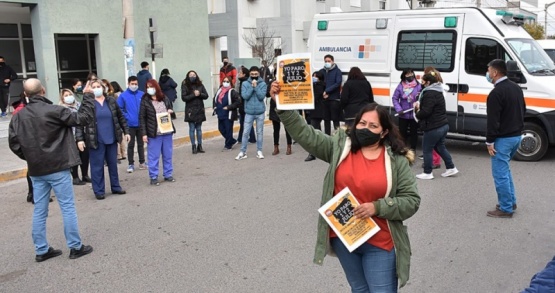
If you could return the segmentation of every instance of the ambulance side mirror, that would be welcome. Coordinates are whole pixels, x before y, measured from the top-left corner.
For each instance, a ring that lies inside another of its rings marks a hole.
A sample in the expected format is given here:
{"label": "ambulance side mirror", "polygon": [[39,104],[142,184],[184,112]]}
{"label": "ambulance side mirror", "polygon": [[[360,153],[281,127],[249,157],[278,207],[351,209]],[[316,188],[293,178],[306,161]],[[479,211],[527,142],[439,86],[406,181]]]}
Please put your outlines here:
{"label": "ambulance side mirror", "polygon": [[518,66],[517,62],[513,60],[509,60],[506,62],[507,68],[507,77],[512,81],[519,84],[522,84],[527,82],[525,77],[522,72]]}

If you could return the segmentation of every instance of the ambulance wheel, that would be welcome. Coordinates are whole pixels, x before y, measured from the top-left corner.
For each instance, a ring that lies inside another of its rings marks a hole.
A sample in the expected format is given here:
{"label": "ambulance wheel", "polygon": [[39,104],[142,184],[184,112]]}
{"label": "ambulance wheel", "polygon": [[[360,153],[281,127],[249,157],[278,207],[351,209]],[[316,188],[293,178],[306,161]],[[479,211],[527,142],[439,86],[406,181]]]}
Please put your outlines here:
{"label": "ambulance wheel", "polygon": [[548,138],[543,128],[535,123],[533,122],[524,122],[524,129],[521,142],[516,154],[515,154],[514,158],[519,161],[537,161],[541,159],[546,153],[548,149]]}

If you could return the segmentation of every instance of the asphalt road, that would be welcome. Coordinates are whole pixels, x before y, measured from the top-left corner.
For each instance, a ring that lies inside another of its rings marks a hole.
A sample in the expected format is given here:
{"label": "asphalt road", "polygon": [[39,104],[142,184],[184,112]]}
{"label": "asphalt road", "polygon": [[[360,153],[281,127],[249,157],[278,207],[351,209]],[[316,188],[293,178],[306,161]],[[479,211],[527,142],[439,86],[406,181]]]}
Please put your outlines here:
{"label": "asphalt road", "polygon": [[[137,171],[132,174],[125,173],[126,164],[120,165],[120,180],[128,195],[108,196],[103,202],[95,199],[89,185],[75,187],[80,229],[84,243],[94,246],[93,254],[71,261],[64,237],[59,207],[52,202],[48,224],[48,238],[52,246],[63,249],[63,256],[36,264],[30,232],[33,207],[24,201],[27,193],[25,179],[1,184],[0,222],[2,227],[0,235],[0,292],[350,292],[349,288],[337,258],[327,257],[323,266],[312,264],[317,218],[322,182],[327,166],[322,161],[304,162],[307,153],[295,144],[292,155],[286,157],[283,134],[282,154],[272,157],[271,127],[265,127],[265,160],[255,159],[255,145],[249,145],[248,159],[235,162],[238,146],[231,152],[220,152],[224,142],[221,138],[205,141],[206,154],[191,155],[189,145],[174,150],[175,183],[163,183],[157,187],[149,186],[147,171]],[[455,178],[441,178],[439,170],[435,170],[436,179],[417,182],[422,201],[419,212],[408,221],[413,256],[409,283],[399,292],[519,292],[528,284],[531,277],[555,255],[555,197],[552,189],[555,167],[555,149],[551,149],[544,161],[531,163],[512,162],[519,208],[512,219],[495,219],[486,217],[486,211],[494,207],[496,200],[487,152],[484,145],[449,140],[448,147],[460,172]],[[419,159],[413,167],[415,174],[421,171]]]}

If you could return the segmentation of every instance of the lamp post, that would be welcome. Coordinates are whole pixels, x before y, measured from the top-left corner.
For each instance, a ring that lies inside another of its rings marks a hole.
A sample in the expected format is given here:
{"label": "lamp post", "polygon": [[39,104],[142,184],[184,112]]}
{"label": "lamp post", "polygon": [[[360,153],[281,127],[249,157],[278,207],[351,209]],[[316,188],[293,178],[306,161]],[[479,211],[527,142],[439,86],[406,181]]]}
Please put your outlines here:
{"label": "lamp post", "polygon": [[547,18],[547,10],[550,6],[555,4],[555,2],[551,2],[553,3],[545,4],[544,14],[545,13],[544,17],[545,25],[545,38],[543,39],[547,39],[547,31],[548,27]]}

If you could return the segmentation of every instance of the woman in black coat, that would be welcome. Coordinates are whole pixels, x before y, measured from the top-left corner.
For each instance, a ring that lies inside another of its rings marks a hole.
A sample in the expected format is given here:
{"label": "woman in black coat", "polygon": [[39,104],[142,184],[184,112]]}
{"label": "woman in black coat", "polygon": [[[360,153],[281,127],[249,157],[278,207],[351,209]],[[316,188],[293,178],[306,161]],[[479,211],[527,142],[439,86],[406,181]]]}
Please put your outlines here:
{"label": "woman in black coat", "polygon": [[374,99],[371,85],[358,67],[352,67],[348,75],[348,78],[342,88],[340,101],[341,107],[344,113],[345,123],[350,129],[357,113],[365,106],[374,102]]}
{"label": "woman in black coat", "polygon": [[[120,185],[117,167],[117,143],[121,142],[124,134],[127,142],[130,140],[129,131],[126,120],[114,97],[104,95],[105,89],[100,81],[93,81],[89,85],[94,95],[94,101],[95,109],[93,115],[94,119],[86,126],[76,127],[76,138],[79,150],[84,152],[85,144],[89,149],[91,176],[93,191],[97,199],[101,200],[105,198],[104,162],[108,163],[107,164],[112,194],[126,194]],[[93,98],[89,94],[85,94],[84,99],[89,99]]]}
{"label": "woman in black coat", "polygon": [[[176,87],[177,89],[177,84],[170,76],[169,70],[167,69],[163,69],[160,76],[159,81],[159,85],[163,93],[169,100],[172,104],[172,108],[173,108],[173,104],[177,98],[177,94]],[[175,113],[173,111],[171,115],[172,119],[176,119]]]}
{"label": "woman in black coat", "polygon": [[[204,100],[208,99],[208,94],[202,82],[195,71],[191,70],[187,74],[181,85],[181,95],[182,99],[185,103],[185,117],[184,121],[189,123],[189,135],[192,146],[192,154],[204,153],[202,146],[202,122],[206,121],[206,117],[204,104]],[[196,140],[195,137],[195,132],[196,134]]]}

